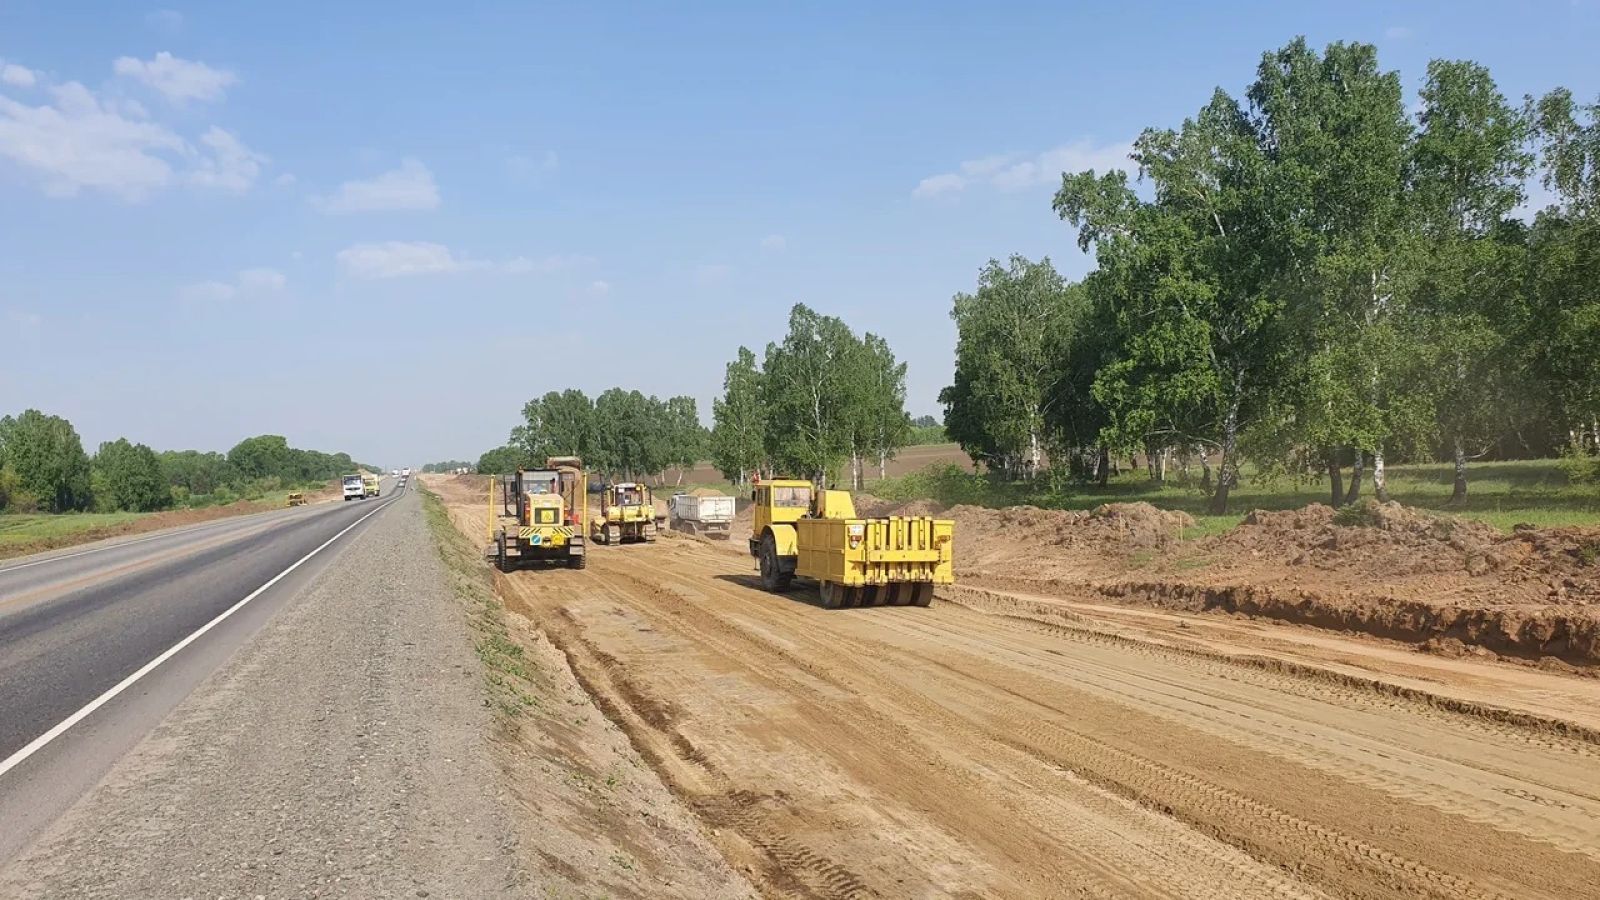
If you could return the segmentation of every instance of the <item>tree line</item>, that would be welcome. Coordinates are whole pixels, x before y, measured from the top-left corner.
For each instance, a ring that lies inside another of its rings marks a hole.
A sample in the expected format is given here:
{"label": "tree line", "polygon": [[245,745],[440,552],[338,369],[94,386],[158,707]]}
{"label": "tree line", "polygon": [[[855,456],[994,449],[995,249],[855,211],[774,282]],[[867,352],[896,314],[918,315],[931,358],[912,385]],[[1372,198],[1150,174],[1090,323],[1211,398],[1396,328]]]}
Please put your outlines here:
{"label": "tree line", "polygon": [[476,465],[470,461],[458,460],[447,460],[443,461],[425,464],[420,470],[424,473],[450,473],[460,469],[473,469]]}
{"label": "tree line", "polygon": [[[1010,477],[1034,478],[1047,463],[1053,472],[1104,480],[1117,457],[1142,453],[1154,475],[1170,464],[1198,464],[1214,512],[1224,512],[1244,460],[1263,472],[1327,478],[1335,505],[1358,497],[1366,477],[1379,498],[1386,497],[1385,463],[1436,458],[1454,461],[1456,499],[1466,496],[1470,460],[1492,454],[1596,453],[1600,444],[1600,135],[1600,103],[1580,104],[1562,88],[1515,104],[1501,93],[1487,68],[1473,61],[1434,60],[1410,112],[1398,72],[1383,70],[1372,45],[1334,42],[1319,53],[1301,39],[1263,55],[1242,98],[1217,88],[1203,108],[1177,126],[1147,128],[1130,154],[1136,181],[1126,171],[1065,173],[1052,207],[1096,261],[1086,278],[1070,284],[1045,260],[991,261],[980,273],[976,290],[953,298],[958,337],[954,382],[942,392],[946,430],[975,458]],[[1526,184],[1535,177],[1551,199],[1528,220]]]}
{"label": "tree line", "polygon": [[180,506],[206,506],[253,498],[271,490],[313,486],[369,466],[355,462],[345,453],[332,454],[290,447],[283,436],[264,435],[243,439],[226,454],[191,450],[157,452],[148,446],[122,438],[102,443],[92,456],[85,451],[78,433],[67,419],[30,409],[18,415],[0,417],[0,512],[151,511]]}
{"label": "tree line", "polygon": [[912,420],[905,409],[905,364],[898,361],[885,340],[874,334],[857,335],[840,319],[819,314],[802,304],[792,307],[784,340],[768,344],[759,365],[755,353],[742,345],[726,368],[722,396],[714,401],[710,459],[728,480],[741,485],[757,472],[807,477],[822,485],[836,480],[841,468],[847,466],[848,482],[859,489],[867,466],[876,464],[882,476],[890,459],[913,438]]}
{"label": "tree line", "polygon": [[699,420],[696,401],[685,395],[663,399],[634,390],[611,388],[592,399],[580,390],[551,391],[524,404],[521,423],[512,429],[508,443],[482,454],[475,468],[480,474],[507,473],[520,468],[542,466],[550,456],[581,456],[588,468],[618,480],[636,480],[654,476],[659,484],[668,468],[678,469],[678,480],[704,456],[707,434]]}

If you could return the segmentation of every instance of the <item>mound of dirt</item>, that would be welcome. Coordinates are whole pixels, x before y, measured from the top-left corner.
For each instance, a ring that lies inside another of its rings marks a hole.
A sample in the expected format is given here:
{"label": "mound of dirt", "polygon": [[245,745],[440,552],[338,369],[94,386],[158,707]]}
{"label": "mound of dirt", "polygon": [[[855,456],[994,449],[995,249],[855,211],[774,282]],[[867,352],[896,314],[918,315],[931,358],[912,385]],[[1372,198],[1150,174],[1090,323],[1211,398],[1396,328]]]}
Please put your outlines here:
{"label": "mound of dirt", "polygon": [[1347,571],[1358,570],[1375,577],[1454,573],[1485,574],[1508,568],[1516,559],[1499,548],[1502,538],[1492,526],[1479,522],[1434,515],[1391,502],[1369,502],[1337,512],[1321,503],[1290,511],[1253,510],[1237,528],[1209,540],[1207,550],[1280,560],[1290,565]]}

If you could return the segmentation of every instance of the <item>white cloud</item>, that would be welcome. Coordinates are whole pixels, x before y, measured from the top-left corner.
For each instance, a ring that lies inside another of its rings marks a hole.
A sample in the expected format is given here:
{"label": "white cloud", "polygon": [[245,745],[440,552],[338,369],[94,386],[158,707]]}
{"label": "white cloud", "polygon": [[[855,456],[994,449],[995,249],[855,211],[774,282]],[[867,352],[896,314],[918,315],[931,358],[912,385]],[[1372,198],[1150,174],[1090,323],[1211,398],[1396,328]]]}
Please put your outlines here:
{"label": "white cloud", "polygon": [[241,289],[282,290],[286,284],[286,276],[281,272],[275,269],[262,267],[243,270],[238,274],[238,282]]}
{"label": "white cloud", "polygon": [[962,162],[957,171],[938,174],[922,179],[912,192],[913,197],[922,199],[960,192],[971,186],[985,185],[1003,191],[1014,191],[1056,184],[1063,173],[1092,169],[1098,172],[1132,167],[1127,155],[1132,151],[1132,142],[1097,145],[1091,140],[1080,140],[1033,155],[1000,154]]}
{"label": "white cloud", "polygon": [[202,62],[181,59],[165,51],[157,53],[151,60],[145,61],[130,57],[120,57],[112,64],[115,74],[133,79],[156,91],[173,103],[182,104],[192,100],[211,101],[221,99],[226,89],[237,81],[233,72],[214,68]]}
{"label": "white cloud", "polygon": [[444,245],[427,242],[386,241],[380,242],[359,243],[338,252],[336,259],[347,275],[362,279],[382,279],[427,274],[449,273],[487,268],[489,263],[457,257]]}
{"label": "white cloud", "polygon": [[786,240],[783,235],[775,234],[765,236],[761,241],[760,245],[763,250],[774,251],[783,251],[786,247]]}
{"label": "white cloud", "polygon": [[405,158],[399,167],[370,179],[344,182],[333,196],[325,198],[313,198],[313,203],[325,213],[336,214],[379,211],[412,210],[429,210],[437,208],[440,202],[438,190],[432,174],[424,164],[414,158]]}
{"label": "white cloud", "polygon": [[19,88],[32,88],[38,80],[36,74],[31,70],[18,64],[6,63],[0,67],[0,81],[7,85]]}
{"label": "white cloud", "polygon": [[180,299],[190,302],[225,302],[241,296],[258,295],[282,290],[287,284],[286,276],[278,270],[263,267],[240,270],[232,282],[210,280],[184,286],[178,290]]}
{"label": "white cloud", "polygon": [[595,261],[592,257],[579,255],[554,255],[535,260],[524,257],[517,257],[507,261],[499,266],[500,270],[509,274],[526,274],[533,273],[546,274],[591,264]]}
{"label": "white cloud", "polygon": [[180,289],[180,298],[186,301],[195,302],[220,302],[229,300],[237,294],[237,289],[234,285],[218,281],[207,281],[185,286]]}
{"label": "white cloud", "polygon": [[244,146],[233,134],[213,125],[199,140],[210,152],[202,153],[188,177],[190,183],[204,187],[212,187],[239,193],[247,191],[254,183],[266,158]]}
{"label": "white cloud", "polygon": [[704,264],[696,267],[694,274],[694,282],[700,286],[709,286],[721,283],[727,279],[732,271],[731,266],[724,264]]}
{"label": "white cloud", "polygon": [[1411,37],[1413,33],[1411,28],[1403,26],[1391,26],[1385,29],[1384,34],[1387,39],[1396,41],[1405,40]]}
{"label": "white cloud", "polygon": [[73,196],[83,189],[102,190],[134,201],[172,182],[174,173],[171,157],[181,157],[192,149],[179,135],[158,124],[133,120],[100,103],[89,90],[75,81],[52,88],[53,105],[29,106],[0,95],[0,154],[40,176],[44,191],[59,196]]}
{"label": "white cloud", "polygon": [[913,197],[922,198],[932,197],[951,192],[960,191],[965,185],[965,180],[960,176],[953,173],[946,173],[922,179],[912,193]]}
{"label": "white cloud", "polygon": [[297,181],[296,177],[292,173],[284,172],[277,176],[274,180],[274,184],[281,187],[293,186]]}
{"label": "white cloud", "polygon": [[[46,99],[37,106],[0,94],[0,161],[9,160],[35,179],[42,190],[55,196],[74,196],[83,190],[100,191],[134,202],[158,190],[180,183],[239,192],[250,188],[266,159],[248,148],[235,135],[213,125],[193,143],[162,122],[154,121],[139,102],[113,94],[101,96],[75,80],[52,85],[30,70]],[[4,79],[8,85],[20,79]]]}
{"label": "white cloud", "polygon": [[427,242],[386,241],[357,243],[339,252],[335,258],[347,276],[363,279],[380,279],[429,274],[442,274],[475,271],[510,275],[549,274],[592,264],[594,258],[580,255],[554,255],[536,259],[521,256],[498,262],[458,255],[442,244]]}
{"label": "white cloud", "polygon": [[559,166],[559,159],[555,151],[547,151],[540,157],[517,154],[507,157],[505,164],[509,174],[514,181],[529,184],[539,184],[549,174],[555,171]]}
{"label": "white cloud", "polygon": [[161,9],[146,14],[145,21],[148,26],[169,35],[175,34],[182,30],[184,23],[184,18],[180,12],[168,9]]}
{"label": "white cloud", "polygon": [[590,283],[587,289],[588,293],[593,296],[605,296],[610,292],[611,286],[609,282],[602,280],[595,280]]}

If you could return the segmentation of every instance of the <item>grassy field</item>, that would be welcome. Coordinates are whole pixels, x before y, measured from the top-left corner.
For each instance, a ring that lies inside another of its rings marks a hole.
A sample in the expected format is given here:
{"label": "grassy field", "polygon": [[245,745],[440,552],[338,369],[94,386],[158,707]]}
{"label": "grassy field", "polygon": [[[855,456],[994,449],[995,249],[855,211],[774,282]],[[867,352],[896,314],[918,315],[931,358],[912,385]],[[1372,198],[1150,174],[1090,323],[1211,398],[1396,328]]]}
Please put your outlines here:
{"label": "grassy field", "polygon": [[[8,513],[0,514],[0,558],[13,555],[57,548],[127,532],[179,525],[214,517],[215,513],[206,512],[210,507],[199,507],[192,509],[183,508],[146,513],[121,512],[107,513]],[[287,505],[288,489],[265,493],[250,502],[253,509],[269,509]]]}
{"label": "grassy field", "polygon": [[136,520],[144,514],[121,512],[117,513],[23,514],[0,514],[0,547],[18,544],[30,544],[41,541],[54,541],[91,529],[113,527]]}
{"label": "grassy field", "polygon": [[[942,503],[999,506],[1027,504],[1051,508],[1089,509],[1106,502],[1146,501],[1163,508],[1183,510],[1194,516],[1198,524],[1190,537],[1227,531],[1252,509],[1292,509],[1329,501],[1327,481],[1299,481],[1286,477],[1268,479],[1247,468],[1230,500],[1231,513],[1219,517],[1205,513],[1206,497],[1195,487],[1183,486],[1173,477],[1165,485],[1151,482],[1143,472],[1127,472],[1113,479],[1105,489],[1090,485],[998,484],[973,473],[970,461],[953,443],[909,448],[890,467],[891,477],[878,481],[870,471],[866,491],[890,500],[928,499]],[[1450,505],[1454,469],[1448,464],[1395,465],[1388,468],[1390,498],[1409,506],[1485,521],[1506,532],[1519,523],[1547,526],[1600,524],[1600,485],[1572,484],[1556,459],[1474,463],[1469,468],[1469,492],[1465,504]],[[732,486],[706,465],[686,474],[683,487],[666,486],[657,490],[662,496],[691,487],[710,487],[734,494]],[[1371,497],[1370,474],[1361,496]]]}
{"label": "grassy field", "polygon": [[[1247,469],[1230,499],[1231,513],[1219,516],[1206,513],[1207,497],[1198,489],[1170,481],[1165,485],[1152,482],[1142,472],[1122,474],[1105,487],[1069,484],[1055,490],[1043,485],[998,484],[957,469],[934,466],[921,472],[886,480],[868,489],[888,499],[932,499],[940,502],[998,506],[1024,504],[1070,509],[1088,509],[1106,502],[1146,501],[1163,508],[1182,510],[1194,516],[1198,524],[1192,537],[1231,529],[1250,509],[1288,510],[1330,500],[1326,481],[1298,481],[1289,477],[1264,478]],[[1547,526],[1600,524],[1600,486],[1572,484],[1555,459],[1478,463],[1469,468],[1469,491],[1465,503],[1450,504],[1454,472],[1449,464],[1397,465],[1388,469],[1390,499],[1425,510],[1482,520],[1506,532],[1520,523]],[[1372,497],[1370,480],[1363,485],[1363,497]]]}

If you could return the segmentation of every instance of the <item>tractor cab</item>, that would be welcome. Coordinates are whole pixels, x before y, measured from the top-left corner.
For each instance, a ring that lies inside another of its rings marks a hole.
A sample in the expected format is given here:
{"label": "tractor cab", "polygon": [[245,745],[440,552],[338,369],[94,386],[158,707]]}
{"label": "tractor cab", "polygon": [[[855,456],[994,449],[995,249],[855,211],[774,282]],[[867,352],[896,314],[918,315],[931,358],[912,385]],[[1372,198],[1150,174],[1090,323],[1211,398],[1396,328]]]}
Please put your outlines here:
{"label": "tractor cab", "polygon": [[491,543],[486,551],[504,571],[526,561],[563,562],[576,569],[586,565],[586,538],[584,532],[581,460],[565,458],[546,468],[523,469],[495,478],[490,485],[489,528]]}

